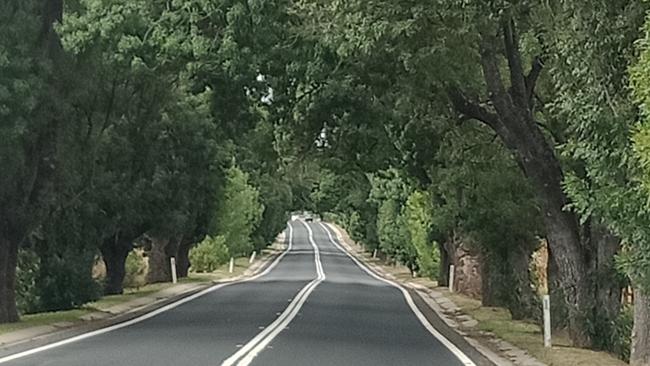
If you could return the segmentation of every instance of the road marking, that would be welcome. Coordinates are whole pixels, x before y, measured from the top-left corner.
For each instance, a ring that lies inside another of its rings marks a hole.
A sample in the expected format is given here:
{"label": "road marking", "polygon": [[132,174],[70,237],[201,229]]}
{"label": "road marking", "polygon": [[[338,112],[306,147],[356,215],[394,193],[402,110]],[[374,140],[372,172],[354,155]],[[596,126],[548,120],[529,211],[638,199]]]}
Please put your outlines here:
{"label": "road marking", "polygon": [[282,259],[288,252],[292,250],[293,232],[293,226],[288,222],[289,232],[289,240],[287,248],[263,271],[251,277],[225,283],[215,285],[190,296],[184,298],[143,315],[127,321],[69,338],[49,344],[24,351],[0,358],[0,364],[5,363],[28,356],[72,343],[116,330],[121,329],[154,317],[164,312],[168,311],[188,302],[196,299],[217,290],[230,285],[252,281],[268,274]]}
{"label": "road marking", "polygon": [[[329,229],[330,225],[326,225],[319,223],[327,233],[330,241],[341,251],[353,260],[354,263],[371,276],[376,279],[399,289],[402,293],[407,303],[412,311],[425,328],[452,353],[456,356],[463,365],[468,366],[476,366],[474,362],[467,356],[455,345],[435,329],[431,323],[426,318],[422,312],[418,309],[408,291],[399,284],[379,276],[363,264],[338,243],[334,240]],[[337,232],[337,239],[341,240],[342,238],[340,234],[336,228],[331,227],[332,230]]]}
{"label": "road marking", "polygon": [[294,319],[309,296],[318,285],[326,279],[320,258],[320,251],[313,238],[313,232],[307,223],[303,222],[309,233],[309,240],[314,250],[314,260],[317,273],[317,277],[304,287],[299,292],[281,315],[265,329],[248,342],[248,343],[237,352],[223,362],[220,366],[230,366],[234,365],[241,366],[248,366],[258,354],[264,350],[277,335],[285,329],[289,329],[288,325]]}

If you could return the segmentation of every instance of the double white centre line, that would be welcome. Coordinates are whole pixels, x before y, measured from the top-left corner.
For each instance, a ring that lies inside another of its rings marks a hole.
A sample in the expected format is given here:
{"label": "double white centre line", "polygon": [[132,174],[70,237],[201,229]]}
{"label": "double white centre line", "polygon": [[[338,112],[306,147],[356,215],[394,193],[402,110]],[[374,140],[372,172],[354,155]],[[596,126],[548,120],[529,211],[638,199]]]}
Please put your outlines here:
{"label": "double white centre line", "polygon": [[313,238],[313,232],[309,226],[303,222],[303,225],[307,228],[309,236],[309,241],[313,248],[314,252],[314,260],[316,268],[317,277],[300,290],[291,303],[279,317],[246,344],[237,352],[223,362],[221,366],[233,366],[231,365],[244,366],[249,365],[258,354],[263,351],[266,346],[281,332],[282,332],[296,316],[307,299],[314,289],[326,278],[320,258],[320,251]]}

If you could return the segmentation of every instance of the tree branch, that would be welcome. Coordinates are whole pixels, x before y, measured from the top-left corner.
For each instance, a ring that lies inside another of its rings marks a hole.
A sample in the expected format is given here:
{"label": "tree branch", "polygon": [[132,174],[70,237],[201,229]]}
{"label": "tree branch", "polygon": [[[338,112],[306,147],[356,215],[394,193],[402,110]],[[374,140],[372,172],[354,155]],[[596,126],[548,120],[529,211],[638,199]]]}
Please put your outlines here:
{"label": "tree branch", "polygon": [[510,73],[511,91],[512,99],[517,106],[528,109],[529,99],[526,90],[526,84],[523,69],[521,62],[521,55],[519,49],[519,41],[514,22],[515,21],[510,18],[504,20],[502,25],[505,49],[505,53],[508,63]]}
{"label": "tree branch", "polygon": [[462,91],[454,87],[449,87],[447,91],[448,96],[454,108],[460,113],[470,118],[478,120],[488,125],[494,129],[496,129],[499,123],[499,117],[494,113],[482,106],[477,102],[469,99]]}
{"label": "tree branch", "polygon": [[528,74],[525,79],[526,87],[526,94],[530,108],[532,109],[534,104],[535,96],[535,89],[537,81],[539,77],[544,66],[542,58],[538,56],[534,58],[532,63],[530,72]]}

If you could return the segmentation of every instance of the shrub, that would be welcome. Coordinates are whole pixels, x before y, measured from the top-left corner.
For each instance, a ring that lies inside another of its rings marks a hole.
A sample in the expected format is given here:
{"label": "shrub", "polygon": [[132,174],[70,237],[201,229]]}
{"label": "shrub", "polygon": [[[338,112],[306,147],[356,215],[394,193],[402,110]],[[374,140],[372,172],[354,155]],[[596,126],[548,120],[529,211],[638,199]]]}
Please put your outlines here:
{"label": "shrub", "polygon": [[621,359],[627,362],[629,361],[631,346],[631,337],[634,321],[633,310],[633,306],[625,306],[621,311],[616,318],[606,324],[595,322],[592,326],[592,332],[594,335],[594,345],[596,349],[601,349],[612,353]]}
{"label": "shrub", "polygon": [[140,248],[135,250],[131,251],[127,257],[125,264],[125,275],[123,285],[127,288],[137,288],[146,284],[146,280],[145,277],[147,272],[148,266],[147,258],[144,255],[144,251]]}
{"label": "shrub", "polygon": [[428,192],[414,191],[408,198],[403,210],[403,215],[405,216],[406,226],[410,235],[411,242],[415,249],[417,254],[417,262],[419,269],[420,275],[433,278],[439,274],[440,256],[437,243],[431,239],[433,219],[431,213],[433,210],[431,203],[431,199]]}
{"label": "shrub", "polygon": [[212,237],[208,236],[199,244],[190,250],[189,257],[191,265],[191,270],[195,272],[211,272],[215,270],[220,266],[228,262],[230,255],[228,247],[226,245],[224,236],[220,236]]}
{"label": "shrub", "polygon": [[38,255],[31,250],[27,249],[20,249],[18,255],[18,261],[16,277],[16,288],[17,306],[20,313],[27,313],[36,311],[38,309],[40,302],[40,298],[36,290],[36,283],[39,272],[40,261]]}
{"label": "shrub", "polygon": [[100,294],[99,284],[92,278],[91,269],[94,258],[94,252],[88,248],[60,247],[42,246],[36,249],[22,249],[19,253],[17,272],[17,307],[22,314],[73,309],[98,298]]}

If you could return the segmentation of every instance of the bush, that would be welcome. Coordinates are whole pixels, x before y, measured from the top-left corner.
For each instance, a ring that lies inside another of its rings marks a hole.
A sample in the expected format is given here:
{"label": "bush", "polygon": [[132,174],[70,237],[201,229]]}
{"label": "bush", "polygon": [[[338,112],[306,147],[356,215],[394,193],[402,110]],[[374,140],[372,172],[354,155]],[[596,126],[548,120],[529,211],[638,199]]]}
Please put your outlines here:
{"label": "bush", "polygon": [[431,198],[427,192],[415,191],[409,196],[403,211],[411,242],[417,252],[417,262],[419,269],[420,275],[433,278],[439,274],[440,256],[437,243],[431,239],[432,235],[432,225],[433,219],[431,213],[433,210],[431,203]]}
{"label": "bush", "polygon": [[137,249],[130,252],[126,259],[125,266],[125,275],[123,283],[124,287],[129,288],[138,288],[146,284],[146,275],[148,267],[147,259],[144,255],[144,251],[141,249]]}
{"label": "bush", "polygon": [[592,332],[594,335],[594,345],[596,349],[601,349],[612,353],[621,359],[627,362],[629,361],[631,346],[631,337],[634,321],[633,310],[633,306],[625,306],[615,319],[606,324],[596,323],[592,325]]}
{"label": "bush", "polygon": [[191,266],[190,269],[195,272],[211,272],[216,270],[220,266],[228,262],[230,255],[228,247],[226,245],[224,236],[220,236],[212,237],[208,236],[199,244],[190,250],[189,257]]}
{"label": "bush", "polygon": [[20,313],[25,314],[73,309],[98,298],[100,294],[100,285],[92,278],[91,270],[94,259],[94,252],[87,248],[67,248],[43,246],[36,249],[21,249],[19,253],[17,272],[17,305]]}
{"label": "bush", "polygon": [[38,255],[31,250],[25,249],[20,249],[18,255],[18,261],[16,277],[16,288],[17,306],[20,313],[25,313],[34,312],[39,306],[40,302],[40,298],[36,290],[36,283],[39,273],[40,261]]}

